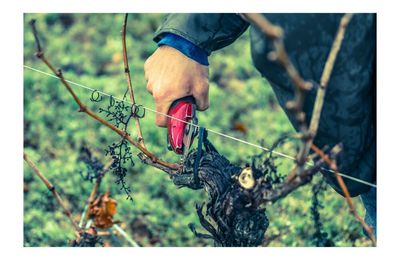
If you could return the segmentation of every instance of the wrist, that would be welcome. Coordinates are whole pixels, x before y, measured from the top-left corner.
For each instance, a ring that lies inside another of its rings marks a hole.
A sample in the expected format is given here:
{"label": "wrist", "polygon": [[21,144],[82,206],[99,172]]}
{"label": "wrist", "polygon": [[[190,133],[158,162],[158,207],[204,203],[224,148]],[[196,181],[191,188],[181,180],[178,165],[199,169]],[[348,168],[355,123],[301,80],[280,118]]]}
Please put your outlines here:
{"label": "wrist", "polygon": [[208,56],[204,50],[203,50],[199,47],[188,40],[180,36],[171,33],[167,33],[158,43],[158,46],[166,45],[174,48],[182,53],[186,56],[195,61],[203,65],[207,66],[209,65],[208,60]]}

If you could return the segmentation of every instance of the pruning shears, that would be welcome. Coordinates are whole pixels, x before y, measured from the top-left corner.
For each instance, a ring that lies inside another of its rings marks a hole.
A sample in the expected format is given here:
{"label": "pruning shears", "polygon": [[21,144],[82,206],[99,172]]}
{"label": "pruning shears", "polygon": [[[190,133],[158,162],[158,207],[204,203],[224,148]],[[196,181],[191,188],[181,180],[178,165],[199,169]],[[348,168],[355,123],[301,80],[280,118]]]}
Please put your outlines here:
{"label": "pruning shears", "polygon": [[193,141],[198,134],[198,127],[196,126],[197,122],[195,100],[193,96],[187,96],[182,98],[175,100],[171,105],[168,112],[167,127],[168,133],[167,135],[168,149],[174,151],[176,154],[181,155],[181,161],[184,162],[185,161]]}

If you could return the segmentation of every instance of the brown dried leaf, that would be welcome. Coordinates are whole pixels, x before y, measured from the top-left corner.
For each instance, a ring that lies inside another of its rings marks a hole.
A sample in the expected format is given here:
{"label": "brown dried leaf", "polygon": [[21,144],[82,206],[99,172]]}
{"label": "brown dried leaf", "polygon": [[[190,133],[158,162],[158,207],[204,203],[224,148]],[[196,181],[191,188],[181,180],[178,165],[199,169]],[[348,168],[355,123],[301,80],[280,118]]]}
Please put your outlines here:
{"label": "brown dried leaf", "polygon": [[95,227],[102,228],[108,228],[112,226],[114,224],[113,217],[117,212],[117,201],[109,197],[109,192],[105,192],[107,193],[102,194],[94,201],[90,207],[88,216],[89,218],[93,218],[94,224]]}

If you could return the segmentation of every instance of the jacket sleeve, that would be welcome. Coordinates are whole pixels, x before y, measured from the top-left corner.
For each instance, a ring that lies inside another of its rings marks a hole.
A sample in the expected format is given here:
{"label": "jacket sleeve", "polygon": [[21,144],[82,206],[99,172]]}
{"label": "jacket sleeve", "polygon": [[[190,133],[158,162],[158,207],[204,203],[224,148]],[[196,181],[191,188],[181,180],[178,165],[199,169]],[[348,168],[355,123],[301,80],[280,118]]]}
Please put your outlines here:
{"label": "jacket sleeve", "polygon": [[226,14],[206,13],[208,14],[200,13],[193,14],[169,14],[165,19],[162,25],[156,31],[154,39],[158,43],[166,33],[172,33],[180,36],[193,43],[205,51],[209,56],[213,50],[214,51],[224,47],[230,44],[238,38],[247,28],[249,24],[238,15],[225,13]]}

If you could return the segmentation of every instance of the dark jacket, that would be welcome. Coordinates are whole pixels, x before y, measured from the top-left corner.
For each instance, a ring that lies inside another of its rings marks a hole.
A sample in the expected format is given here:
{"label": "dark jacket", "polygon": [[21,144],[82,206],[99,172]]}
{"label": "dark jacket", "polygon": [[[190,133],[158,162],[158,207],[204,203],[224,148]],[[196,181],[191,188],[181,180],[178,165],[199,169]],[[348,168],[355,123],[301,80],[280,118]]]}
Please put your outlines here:
{"label": "dark jacket", "polygon": [[[376,61],[376,16],[372,14],[355,14],[348,27],[329,82],[319,127],[314,143],[319,147],[332,146],[338,143],[343,143],[343,149],[338,159],[338,165],[341,172],[372,183],[376,182],[376,107],[375,103],[376,95],[375,65]],[[308,124],[310,120],[317,89],[320,78],[341,18],[343,14],[265,14],[271,22],[279,25],[284,29],[285,35],[284,42],[291,60],[302,76],[313,83],[313,88],[307,95],[304,108]],[[170,14],[155,34],[155,40],[158,41],[164,33],[173,33],[183,37],[200,47],[209,54],[232,43],[248,28],[249,24],[236,14]],[[268,52],[272,50],[271,42],[260,31],[252,27],[251,34],[252,58],[256,67],[270,83],[280,104],[284,109],[293,125],[297,129],[296,123],[286,109],[285,103],[293,97],[293,85],[282,67],[270,61],[266,57]],[[370,186],[344,178],[352,197],[370,190]],[[328,172],[323,172],[328,181],[336,191],[342,194],[333,174]]]}

